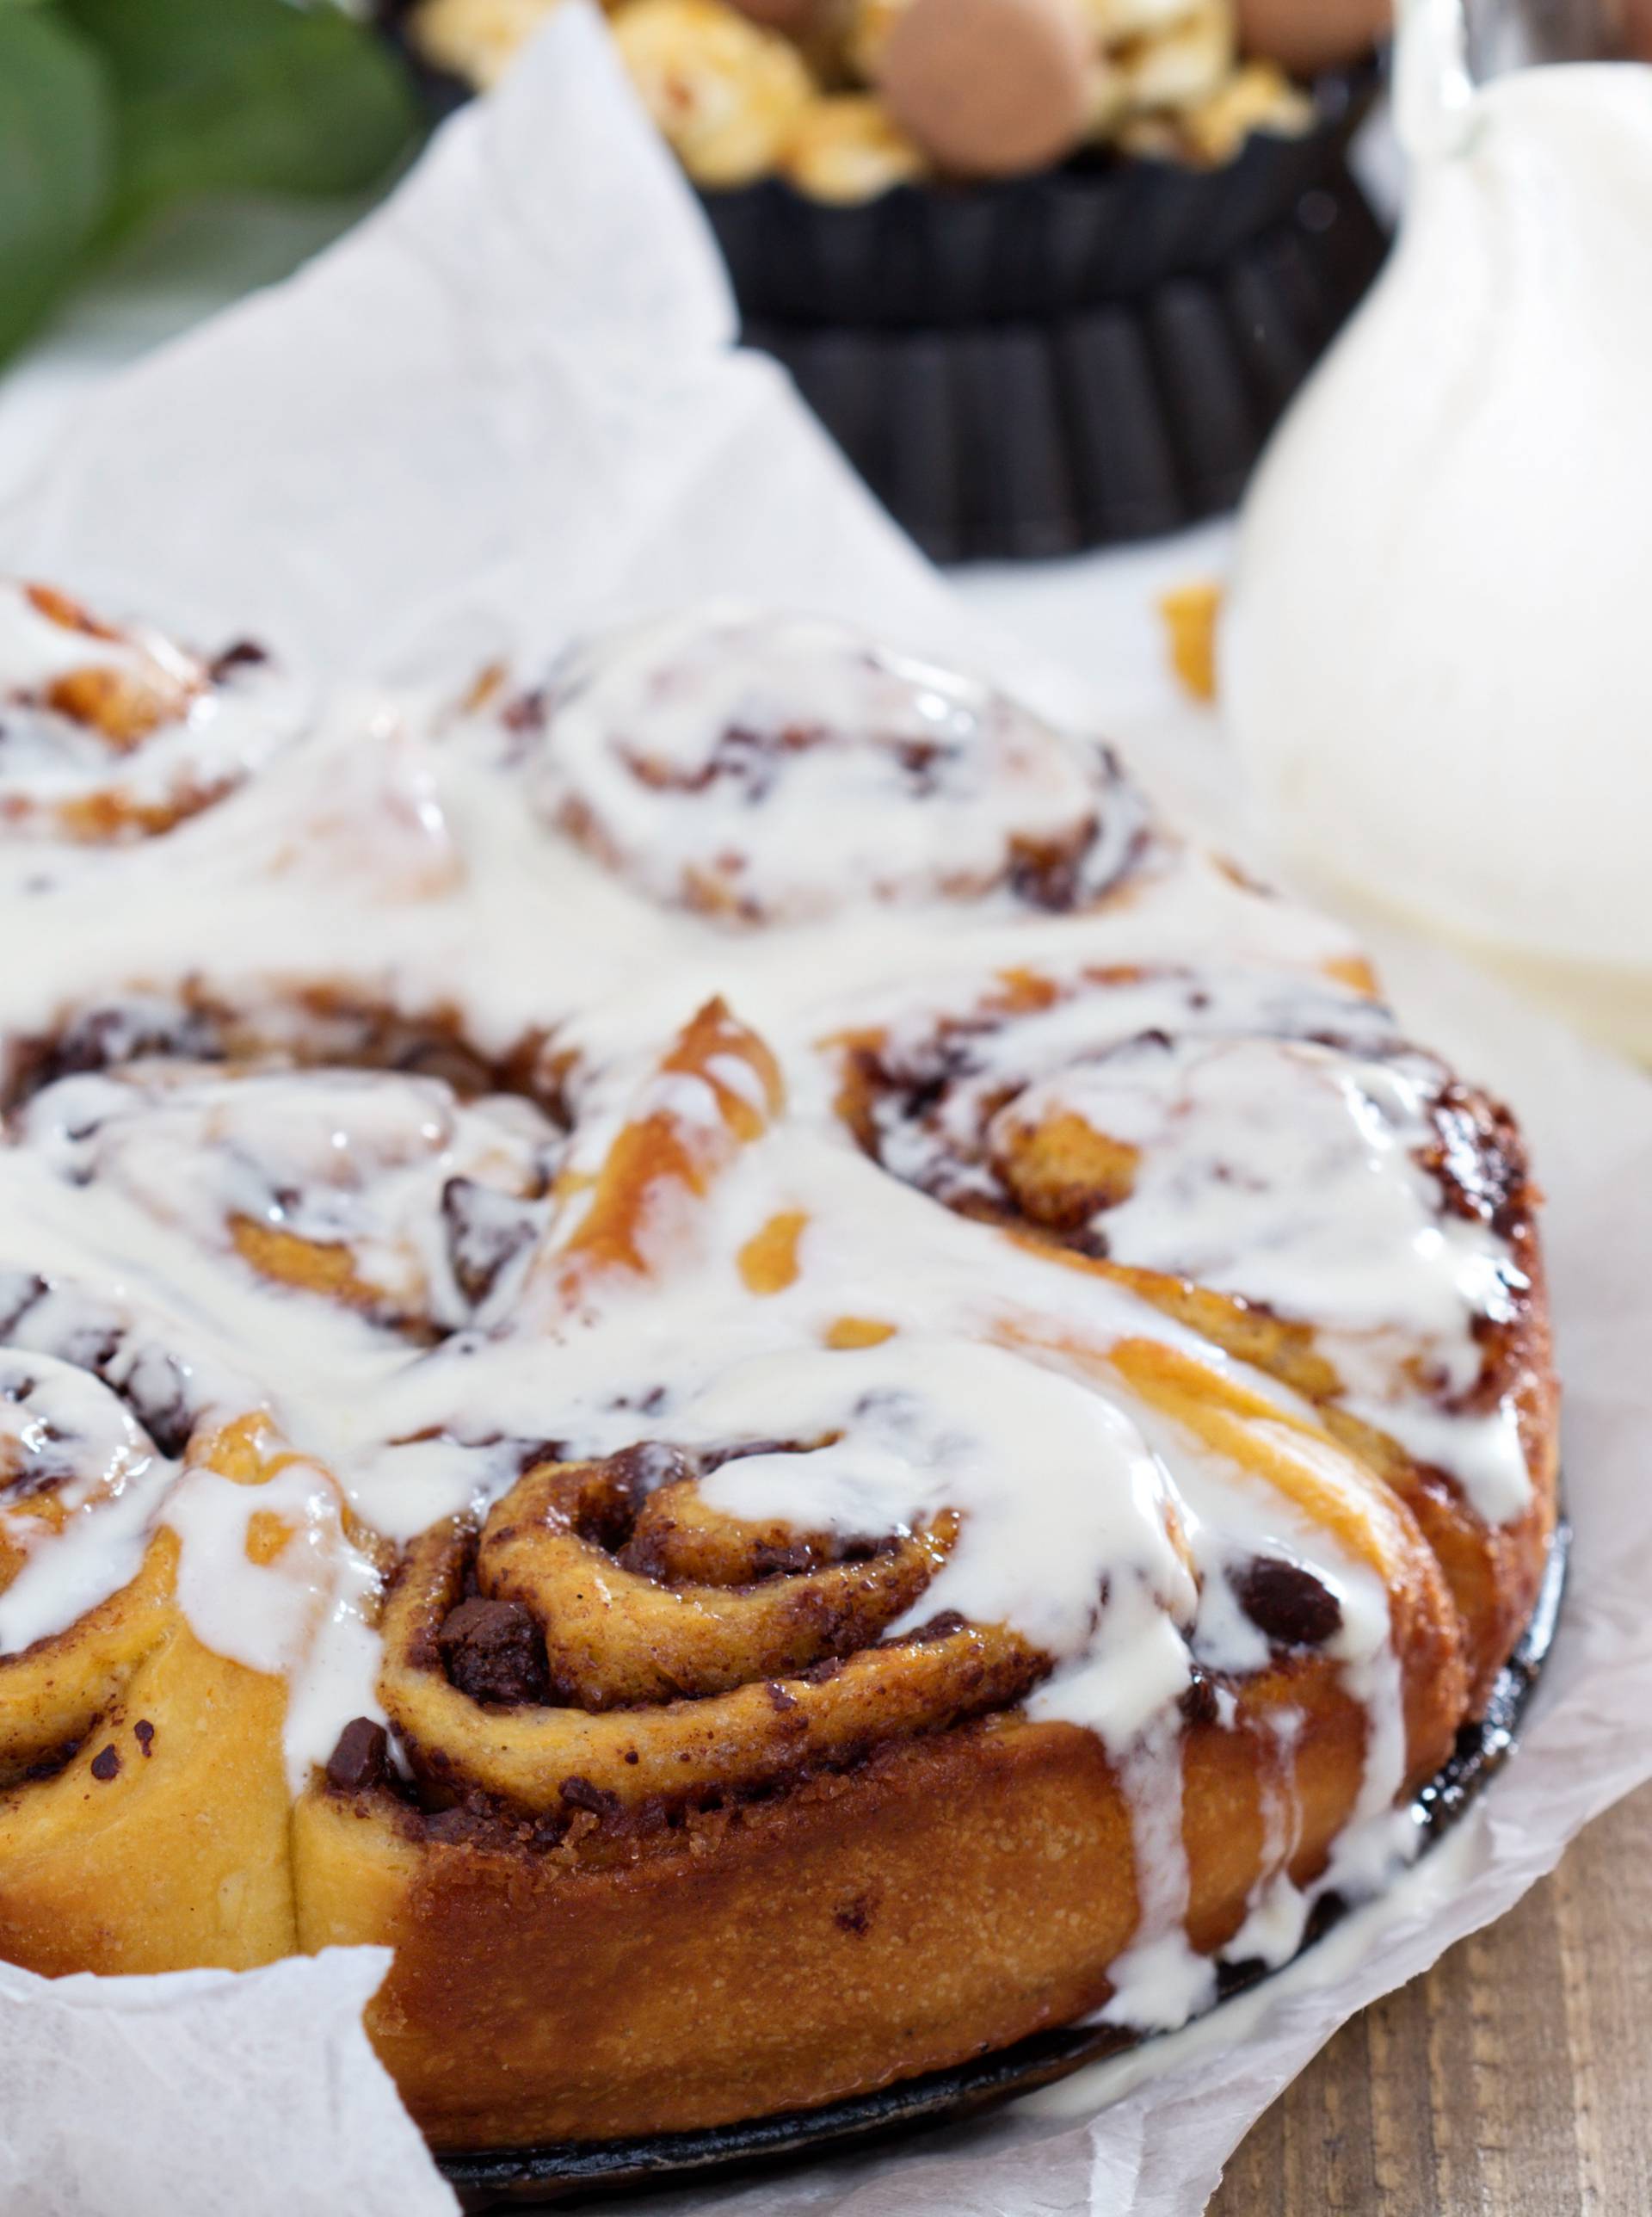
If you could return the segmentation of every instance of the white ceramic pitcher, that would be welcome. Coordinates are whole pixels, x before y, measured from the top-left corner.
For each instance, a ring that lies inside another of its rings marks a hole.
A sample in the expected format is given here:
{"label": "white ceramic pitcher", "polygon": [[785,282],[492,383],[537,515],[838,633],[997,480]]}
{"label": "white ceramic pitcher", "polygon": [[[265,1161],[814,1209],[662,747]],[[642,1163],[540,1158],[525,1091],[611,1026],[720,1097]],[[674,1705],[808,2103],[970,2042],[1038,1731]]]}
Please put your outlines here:
{"label": "white ceramic pitcher", "polygon": [[1325,888],[1408,918],[1511,971],[1586,1025],[1652,1057],[1652,68],[1624,62],[1535,65],[1476,86],[1468,71],[1460,0],[1404,0],[1396,67],[1396,121],[1415,167],[1399,243],[1378,285],[1279,429],[1246,502],[1224,652],[1224,695],[1249,768],[1288,854]]}

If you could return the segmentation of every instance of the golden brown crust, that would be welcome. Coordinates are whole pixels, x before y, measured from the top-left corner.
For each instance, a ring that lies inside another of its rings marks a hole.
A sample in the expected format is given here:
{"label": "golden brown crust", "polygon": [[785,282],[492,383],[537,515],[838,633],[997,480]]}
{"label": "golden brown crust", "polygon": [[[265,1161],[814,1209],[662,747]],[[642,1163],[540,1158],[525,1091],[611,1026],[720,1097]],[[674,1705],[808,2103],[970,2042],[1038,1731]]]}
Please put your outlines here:
{"label": "golden brown crust", "polygon": [[0,1662],[0,1732],[14,1755],[32,1754],[0,1795],[0,1956],[49,1975],[79,1970],[132,1973],[200,1966],[247,1968],[292,1951],[296,1942],[289,1842],[289,1797],[280,1742],[287,1696],[281,1683],[211,1652],[192,1633],[171,1594],[177,1551],[170,1533],[161,1533],[133,1584],[67,1633]]}
{"label": "golden brown crust", "polygon": [[[295,1830],[301,1939],[306,1948],[376,1940],[398,1948],[393,1969],[369,2011],[369,2029],[417,2120],[437,2146],[469,2147],[693,2127],[811,2105],[957,2061],[1101,2006],[1137,1918],[1130,1807],[1099,1741],[1075,1727],[1007,1719],[884,1750],[852,1775],[822,1775],[781,1798],[702,1814],[660,1841],[633,1840],[595,1859],[576,1843],[537,1853],[504,1837],[433,1843],[390,1797],[314,1789],[299,1803]],[[1362,1752],[1352,1704],[1323,1672],[1254,1693],[1235,1730],[1196,1724],[1185,1738],[1185,1835],[1194,1877],[1189,1928],[1205,1949],[1231,1937],[1263,1865],[1262,1782],[1279,1770],[1264,1713],[1288,1704],[1305,1717],[1293,1760],[1300,1837],[1291,1867],[1304,1881],[1316,1871],[1358,1787]]]}

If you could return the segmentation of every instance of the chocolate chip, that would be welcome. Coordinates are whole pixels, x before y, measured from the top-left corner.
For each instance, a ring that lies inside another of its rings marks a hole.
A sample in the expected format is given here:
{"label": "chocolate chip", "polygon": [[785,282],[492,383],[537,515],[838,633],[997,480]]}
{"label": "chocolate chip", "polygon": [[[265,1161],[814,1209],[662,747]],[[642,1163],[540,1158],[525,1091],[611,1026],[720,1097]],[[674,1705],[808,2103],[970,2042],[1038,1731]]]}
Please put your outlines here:
{"label": "chocolate chip", "polygon": [[262,664],[269,659],[268,650],[253,641],[243,639],[236,641],[221,652],[209,665],[210,675],[214,681],[221,681],[236,669]]}
{"label": "chocolate chip", "polygon": [[1276,1558],[1256,1558],[1242,1570],[1229,1572],[1230,1581],[1243,1613],[1275,1645],[1318,1646],[1334,1636],[1342,1626],[1342,1609],[1337,1599],[1313,1574],[1301,1565]]}
{"label": "chocolate chip", "polygon": [[514,1704],[545,1702],[550,1691],[542,1639],[531,1613],[520,1603],[478,1597],[460,1603],[448,1615],[440,1629],[439,1642],[451,1682],[473,1701]]}
{"label": "chocolate chip", "polygon": [[360,1792],[382,1783],[387,1773],[388,1737],[385,1726],[366,1717],[357,1717],[346,1725],[325,1767],[328,1782],[342,1792]]}
{"label": "chocolate chip", "polygon": [[913,1644],[950,1638],[965,1628],[967,1620],[957,1611],[943,1611],[915,1627],[907,1637]]}
{"label": "chocolate chip", "polygon": [[108,1782],[117,1775],[121,1768],[120,1757],[112,1743],[93,1758],[90,1766],[91,1775],[101,1782]]}
{"label": "chocolate chip", "polygon": [[148,1758],[152,1751],[152,1745],[156,1734],[156,1729],[152,1723],[146,1720],[141,1720],[134,1724],[133,1733],[140,1746],[144,1757]]}
{"label": "chocolate chip", "polygon": [[759,1541],[750,1550],[750,1577],[755,1580],[774,1577],[793,1576],[807,1572],[816,1566],[819,1551],[806,1541],[778,1544]]}
{"label": "chocolate chip", "polygon": [[858,1936],[862,1936],[868,1930],[872,1919],[872,1904],[869,1896],[859,1894],[834,1911],[834,1922],[841,1930]]}
{"label": "chocolate chip", "polygon": [[563,1780],[559,1789],[561,1800],[566,1806],[601,1817],[617,1813],[621,1806],[618,1796],[611,1791],[601,1788],[583,1776],[573,1775]]}
{"label": "chocolate chip", "polygon": [[1216,1689],[1208,1677],[1195,1667],[1180,1698],[1180,1713],[1189,1726],[1208,1726],[1216,1722],[1218,1714]]}
{"label": "chocolate chip", "polygon": [[784,1714],[796,1709],[798,1705],[797,1697],[789,1692],[783,1684],[774,1681],[765,1682],[764,1690],[770,1705],[778,1713]]}

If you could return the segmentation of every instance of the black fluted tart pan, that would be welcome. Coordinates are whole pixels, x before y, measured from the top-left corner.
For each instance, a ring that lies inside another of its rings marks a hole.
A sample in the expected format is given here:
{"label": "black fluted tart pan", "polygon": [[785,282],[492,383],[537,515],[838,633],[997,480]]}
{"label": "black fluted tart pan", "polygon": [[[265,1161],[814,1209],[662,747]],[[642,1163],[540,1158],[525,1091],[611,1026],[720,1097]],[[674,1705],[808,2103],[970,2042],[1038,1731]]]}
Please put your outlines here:
{"label": "black fluted tart pan", "polygon": [[934,560],[1047,558],[1163,534],[1231,508],[1281,413],[1376,275],[1387,238],[1350,176],[1305,192],[1289,216],[1212,269],[1169,278],[1139,297],[1052,316],[940,328],[835,327],[762,320],[748,323],[747,341],[779,358],[874,494]]}

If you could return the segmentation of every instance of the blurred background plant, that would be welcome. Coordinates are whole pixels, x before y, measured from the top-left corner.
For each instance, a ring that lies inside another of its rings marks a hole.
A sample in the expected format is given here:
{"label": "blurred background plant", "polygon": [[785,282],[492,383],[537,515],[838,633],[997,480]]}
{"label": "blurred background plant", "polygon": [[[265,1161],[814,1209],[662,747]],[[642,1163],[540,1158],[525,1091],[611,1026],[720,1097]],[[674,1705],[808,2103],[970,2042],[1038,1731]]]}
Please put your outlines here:
{"label": "blurred background plant", "polygon": [[0,359],[12,351],[81,275],[173,204],[206,196],[244,192],[330,196],[357,193],[378,182],[404,160],[421,133],[420,107],[402,65],[370,29],[321,0],[0,0]]}

